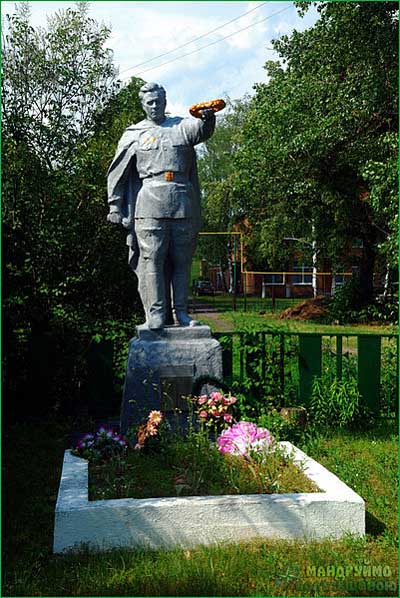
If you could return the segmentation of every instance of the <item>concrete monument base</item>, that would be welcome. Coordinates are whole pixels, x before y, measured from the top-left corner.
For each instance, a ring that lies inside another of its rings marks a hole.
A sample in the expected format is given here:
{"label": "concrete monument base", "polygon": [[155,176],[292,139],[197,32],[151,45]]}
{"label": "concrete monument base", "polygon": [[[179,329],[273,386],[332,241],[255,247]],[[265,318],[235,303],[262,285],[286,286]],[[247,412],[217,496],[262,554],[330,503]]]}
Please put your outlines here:
{"label": "concrete monument base", "polygon": [[185,402],[180,400],[180,396],[191,395],[193,382],[205,375],[222,380],[222,350],[219,342],[212,338],[210,328],[203,325],[190,327],[168,326],[159,331],[150,330],[144,326],[137,326],[137,335],[130,342],[121,413],[121,432],[125,434],[130,425],[138,423],[147,416],[150,410],[162,410],[168,413],[176,409],[185,410]]}
{"label": "concrete monument base", "polygon": [[302,467],[304,474],[317,485],[320,491],[312,493],[172,497],[167,498],[88,500],[88,462],[66,451],[64,461],[55,515],[54,552],[77,551],[88,549],[94,551],[109,550],[115,548],[168,548],[231,543],[259,538],[314,539],[339,539],[349,535],[360,536],[365,535],[365,504],[362,498],[321,465],[288,442],[280,442],[281,448],[293,455],[294,462]]}

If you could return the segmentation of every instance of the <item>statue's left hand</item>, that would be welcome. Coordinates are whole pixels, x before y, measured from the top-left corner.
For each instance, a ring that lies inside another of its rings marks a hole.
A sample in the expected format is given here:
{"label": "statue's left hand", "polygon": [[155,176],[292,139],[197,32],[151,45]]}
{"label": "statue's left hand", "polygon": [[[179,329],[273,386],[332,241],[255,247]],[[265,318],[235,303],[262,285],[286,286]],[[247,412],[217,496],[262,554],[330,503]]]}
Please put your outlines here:
{"label": "statue's left hand", "polygon": [[122,220],[122,216],[120,212],[118,211],[112,211],[114,212],[110,212],[107,216],[107,221],[112,223],[115,224],[120,224]]}
{"label": "statue's left hand", "polygon": [[124,228],[128,229],[132,227],[132,219],[128,217],[129,218],[122,218],[122,224]]}

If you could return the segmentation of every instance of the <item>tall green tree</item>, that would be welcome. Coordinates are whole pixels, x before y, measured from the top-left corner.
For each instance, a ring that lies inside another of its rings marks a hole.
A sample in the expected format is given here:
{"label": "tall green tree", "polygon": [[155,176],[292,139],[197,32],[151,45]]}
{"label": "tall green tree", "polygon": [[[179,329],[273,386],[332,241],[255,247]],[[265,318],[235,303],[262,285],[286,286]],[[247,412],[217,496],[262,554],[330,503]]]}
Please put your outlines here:
{"label": "tall green tree", "polygon": [[[398,101],[398,5],[394,2],[362,2],[334,3],[326,2],[317,5],[320,17],[313,27],[302,32],[296,31],[273,42],[281,61],[266,63],[268,81],[257,86],[243,129],[241,145],[235,157],[237,177],[235,185],[257,240],[258,256],[277,268],[285,257],[284,237],[302,238],[311,242],[315,234],[320,256],[328,256],[334,268],[340,269],[352,238],[363,240],[364,253],[359,265],[363,299],[368,302],[372,295],[372,275],[379,251],[386,262],[394,263],[397,222],[396,179],[395,175]],[[303,3],[298,6],[301,13],[306,11],[309,3]]]}
{"label": "tall green tree", "polygon": [[[120,302],[115,301],[116,290],[107,298],[121,269],[115,264],[125,264],[123,236],[106,224],[106,173],[118,140],[127,124],[143,118],[137,94],[141,81],[134,80],[123,90],[118,85],[110,51],[104,47],[110,31],[90,18],[86,4],[80,2],[76,8],[58,12],[49,19],[48,28],[35,30],[29,23],[29,10],[26,4],[19,5],[17,12],[9,17],[3,44],[3,217],[8,300],[26,308],[26,316],[50,317],[53,309],[61,310],[66,305],[94,308],[93,297],[102,298],[95,304],[100,316],[116,302],[112,313],[118,312],[124,297],[126,307],[128,294],[121,293]],[[134,286],[132,276],[127,285],[133,302]]]}
{"label": "tall green tree", "polygon": [[106,223],[106,173],[117,143],[125,127],[143,117],[137,93],[142,81],[134,80],[122,90],[117,80],[111,53],[105,46],[110,31],[90,18],[86,3],[78,3],[76,8],[61,11],[50,17],[47,28],[33,28],[30,23],[29,6],[22,2],[14,15],[8,16],[3,31],[3,191],[2,200],[3,222],[5,310],[8,356],[15,365],[6,373],[9,381],[25,374],[21,358],[29,337],[56,338],[54,354],[60,355],[59,366],[66,369],[67,349],[71,361],[96,332],[105,333],[119,319],[125,322],[140,309],[134,276],[128,269],[124,232]]}
{"label": "tall green tree", "polygon": [[6,16],[3,32],[2,63],[3,68],[2,99],[3,134],[17,141],[24,141],[49,170],[70,166],[74,158],[77,142],[87,135],[93,125],[96,113],[103,109],[116,87],[116,70],[112,61],[112,51],[104,46],[111,30],[89,17],[89,8],[85,2],[79,2],[74,9],[62,10],[49,17],[47,28],[33,28],[30,23],[30,9],[28,3],[18,3],[14,14]]}

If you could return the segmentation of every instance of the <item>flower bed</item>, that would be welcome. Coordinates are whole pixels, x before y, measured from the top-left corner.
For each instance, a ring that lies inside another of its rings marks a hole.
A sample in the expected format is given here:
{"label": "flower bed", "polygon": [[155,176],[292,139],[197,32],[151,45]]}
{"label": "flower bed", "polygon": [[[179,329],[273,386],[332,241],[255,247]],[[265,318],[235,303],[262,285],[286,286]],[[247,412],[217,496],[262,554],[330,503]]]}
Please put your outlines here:
{"label": "flower bed", "polygon": [[290,443],[278,443],[281,449],[293,453],[294,462],[301,463],[306,476],[320,488],[322,492],[292,494],[200,496],[138,499],[88,500],[88,462],[66,451],[56,509],[54,540],[54,552],[79,551],[83,546],[92,550],[106,550],[117,547],[147,546],[152,547],[194,546],[200,544],[214,544],[220,542],[235,542],[257,537],[304,538],[339,538],[349,534],[358,536],[365,534],[365,505],[362,499],[335,476]]}
{"label": "flower bed", "polygon": [[[129,442],[111,429],[101,427],[95,434],[85,434],[72,452],[89,460],[89,496],[90,500],[121,498],[149,498],[173,496],[239,494],[258,494],[312,492],[318,490],[315,485],[302,474],[299,464],[295,465],[289,455],[283,453],[268,430],[245,420],[232,424],[233,418],[227,409],[236,402],[236,398],[213,391],[210,396],[193,397],[200,423],[200,429],[195,431],[192,426],[185,438],[172,430],[160,411],[151,411],[145,421],[132,431]],[[216,442],[210,442],[210,431],[222,426],[223,430]]]}
{"label": "flower bed", "polygon": [[[236,401],[235,397],[215,392],[191,399],[200,423],[198,430],[190,423],[187,435],[182,437],[175,433],[160,411],[151,411],[145,421],[124,438],[103,427],[93,434],[86,434],[78,443],[73,452],[66,451],[56,510],[54,551],[79,550],[84,544],[91,549],[101,550],[125,546],[190,546],[258,537],[283,537],[337,538],[349,533],[359,535],[365,532],[365,502],[337,478],[288,442],[276,442],[267,429],[246,421],[235,423],[230,410]],[[88,461],[91,465],[91,497],[101,500],[89,500]]]}
{"label": "flower bed", "polygon": [[[316,485],[303,474],[300,464],[294,464],[291,458],[276,446],[264,454],[260,452],[255,455],[248,449],[243,432],[252,432],[254,436],[265,434],[262,430],[247,422],[241,422],[223,432],[218,441],[219,447],[209,443],[206,437],[197,434],[187,439],[175,437],[158,452],[133,450],[122,456],[103,462],[89,464],[89,500],[120,498],[150,498],[174,496],[199,496],[233,494],[260,494],[314,492],[318,491]],[[264,448],[263,439],[254,440],[253,450]],[[270,443],[264,446],[270,449]]]}

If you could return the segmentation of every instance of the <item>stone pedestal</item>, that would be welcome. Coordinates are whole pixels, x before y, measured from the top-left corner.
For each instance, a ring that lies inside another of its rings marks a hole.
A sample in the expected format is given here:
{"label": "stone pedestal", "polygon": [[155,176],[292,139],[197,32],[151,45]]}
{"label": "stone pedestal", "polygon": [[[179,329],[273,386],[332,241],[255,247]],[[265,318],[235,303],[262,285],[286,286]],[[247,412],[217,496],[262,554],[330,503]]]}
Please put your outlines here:
{"label": "stone pedestal", "polygon": [[191,394],[193,383],[202,376],[209,376],[222,380],[222,351],[220,343],[212,338],[210,328],[206,326],[185,327],[175,326],[166,326],[162,331],[153,331],[143,326],[138,326],[136,336],[130,342],[121,413],[121,432],[125,434],[130,425],[138,423],[147,416],[150,410],[161,410],[165,412],[184,411],[187,403],[179,397]]}

